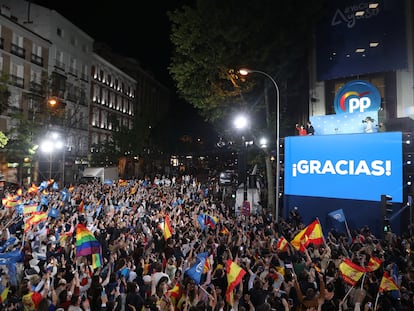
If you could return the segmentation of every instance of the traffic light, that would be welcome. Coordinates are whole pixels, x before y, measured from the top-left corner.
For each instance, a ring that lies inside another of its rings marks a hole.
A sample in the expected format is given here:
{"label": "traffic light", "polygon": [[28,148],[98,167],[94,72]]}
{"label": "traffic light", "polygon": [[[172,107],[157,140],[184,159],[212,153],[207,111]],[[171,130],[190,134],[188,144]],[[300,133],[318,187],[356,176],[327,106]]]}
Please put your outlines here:
{"label": "traffic light", "polygon": [[383,232],[388,232],[391,230],[390,223],[390,215],[391,215],[393,211],[392,206],[392,196],[383,194],[382,196],[381,194],[381,208],[383,220]]}

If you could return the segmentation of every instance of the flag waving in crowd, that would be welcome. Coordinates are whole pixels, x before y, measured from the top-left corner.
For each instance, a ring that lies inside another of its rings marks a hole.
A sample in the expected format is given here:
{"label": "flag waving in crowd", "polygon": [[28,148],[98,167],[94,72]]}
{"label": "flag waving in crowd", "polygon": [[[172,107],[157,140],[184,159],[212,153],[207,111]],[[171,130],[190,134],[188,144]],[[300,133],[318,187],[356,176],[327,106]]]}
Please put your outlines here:
{"label": "flag waving in crowd", "polygon": [[304,252],[306,248],[309,244],[320,245],[324,243],[322,229],[321,224],[320,224],[318,219],[316,219],[310,224],[302,230],[295,236],[291,242],[291,245],[297,250]]}
{"label": "flag waving in crowd", "polygon": [[235,304],[234,303],[234,296],[233,291],[236,287],[239,284],[246,273],[246,271],[244,270],[238,265],[234,262],[232,260],[228,259],[226,263],[226,267],[227,283],[228,284],[225,296],[226,296],[226,301],[231,305]]}
{"label": "flag waving in crowd", "polygon": [[101,257],[102,253],[101,245],[91,232],[82,224],[78,224],[76,228],[76,257],[92,255],[92,264],[94,268],[99,267],[102,263]]}
{"label": "flag waving in crowd", "polygon": [[350,285],[355,286],[365,272],[365,268],[358,265],[354,263],[349,259],[347,258],[342,261],[339,266],[339,270],[344,281]]}

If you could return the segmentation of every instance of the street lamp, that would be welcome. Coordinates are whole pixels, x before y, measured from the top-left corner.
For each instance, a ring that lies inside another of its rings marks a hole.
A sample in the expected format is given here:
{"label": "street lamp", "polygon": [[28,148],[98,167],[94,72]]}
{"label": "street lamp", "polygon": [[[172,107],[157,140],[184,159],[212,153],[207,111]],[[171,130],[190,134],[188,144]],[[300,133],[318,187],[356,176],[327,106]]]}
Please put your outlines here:
{"label": "street lamp", "polygon": [[[244,69],[240,69],[239,72],[240,74],[245,76],[251,73],[257,73],[261,74],[265,76],[271,80],[275,88],[276,96],[276,176],[275,181],[276,185],[275,186],[276,190],[275,203],[275,220],[278,224],[279,216],[279,201],[280,167],[280,97],[279,88],[276,82],[272,77],[272,76],[265,72],[258,70]],[[267,113],[269,110],[267,108]],[[269,118],[266,119],[269,120]]]}
{"label": "street lamp", "polygon": [[41,143],[40,147],[42,151],[49,154],[49,179],[53,178],[52,177],[52,153],[56,150],[61,150],[63,147],[63,142],[58,138],[60,138],[58,133],[54,132],[50,134],[50,137],[48,137]]}
{"label": "street lamp", "polygon": [[[240,175],[239,181],[239,183],[241,179],[243,182],[243,197],[242,210],[250,209],[250,206],[248,206],[248,198],[247,175],[247,146],[248,146],[244,136],[242,136],[243,150],[243,154],[242,163],[239,162],[239,177]],[[236,129],[241,131],[247,128],[249,123],[248,118],[244,115],[239,115],[234,119],[233,124]]]}

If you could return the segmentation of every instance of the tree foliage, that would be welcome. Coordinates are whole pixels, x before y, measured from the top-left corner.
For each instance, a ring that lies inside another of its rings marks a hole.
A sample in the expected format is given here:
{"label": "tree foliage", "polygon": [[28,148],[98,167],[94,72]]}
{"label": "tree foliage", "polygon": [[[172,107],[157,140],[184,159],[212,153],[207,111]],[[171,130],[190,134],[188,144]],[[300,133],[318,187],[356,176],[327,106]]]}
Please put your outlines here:
{"label": "tree foliage", "polygon": [[169,13],[172,29],[170,38],[175,49],[169,69],[181,97],[198,109],[205,119],[214,122],[241,106],[246,105],[244,94],[252,89],[252,84],[248,83],[237,74],[237,70],[245,66],[265,71],[277,79],[282,87],[286,87],[286,82],[300,72],[306,69],[298,66],[307,55],[313,25],[321,11],[324,0],[311,0],[306,2],[306,9],[302,0],[281,1],[277,0],[262,0],[258,1],[244,0],[196,0],[194,7],[186,6]]}

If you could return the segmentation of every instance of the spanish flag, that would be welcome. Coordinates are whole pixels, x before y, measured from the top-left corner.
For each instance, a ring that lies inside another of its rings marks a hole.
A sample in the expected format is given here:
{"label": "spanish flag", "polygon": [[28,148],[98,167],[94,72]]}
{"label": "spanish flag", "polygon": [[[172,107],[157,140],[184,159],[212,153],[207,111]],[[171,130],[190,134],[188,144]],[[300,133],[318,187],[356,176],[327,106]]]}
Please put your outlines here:
{"label": "spanish flag", "polygon": [[226,263],[226,267],[227,283],[228,284],[225,296],[226,296],[226,300],[232,307],[234,302],[234,298],[233,291],[236,287],[242,280],[242,279],[246,273],[246,271],[244,270],[238,265],[230,259],[228,259]]}
{"label": "spanish flag", "polygon": [[85,213],[84,203],[83,199],[78,206],[78,212],[81,213]]}
{"label": "spanish flag", "polygon": [[172,229],[170,221],[168,214],[166,216],[165,214],[163,230],[164,235],[164,239],[167,240],[172,236]]}
{"label": "spanish flag", "polygon": [[379,288],[379,292],[398,290],[399,290],[398,286],[395,282],[393,278],[390,276],[389,276],[387,272],[384,272],[383,276],[381,280]]}
{"label": "spanish flag", "polygon": [[39,187],[38,187],[34,184],[33,183],[29,189],[28,188],[28,193],[37,193],[39,191]]}
{"label": "spanish flag", "polygon": [[309,244],[319,245],[323,244],[323,236],[321,224],[320,224],[318,219],[316,219],[310,224],[298,233],[291,242],[291,244],[295,249],[299,251],[304,252],[306,248]]}
{"label": "spanish flag", "polygon": [[355,286],[365,272],[365,268],[353,263],[349,258],[345,259],[340,263],[339,268],[342,277],[344,281],[348,284],[352,286]]}
{"label": "spanish flag", "polygon": [[48,216],[46,212],[34,212],[25,222],[24,228],[24,232],[28,232],[26,231],[29,230],[31,226],[39,223],[43,221],[46,221]]}
{"label": "spanish flag", "polygon": [[181,296],[181,288],[179,283],[176,283],[173,288],[170,289],[166,292],[171,296],[169,297],[178,298]]}
{"label": "spanish flag", "polygon": [[4,303],[6,300],[8,296],[9,291],[9,287],[5,287],[0,296],[0,303]]}
{"label": "spanish flag", "polygon": [[229,233],[229,229],[228,231],[227,227],[223,226],[220,232],[221,233],[225,235],[228,235]]}
{"label": "spanish flag", "polygon": [[365,267],[366,272],[372,272],[378,269],[381,265],[383,261],[380,259],[373,256],[371,256],[370,259]]}
{"label": "spanish flag", "polygon": [[286,251],[288,247],[288,243],[289,244],[287,240],[282,236],[281,236],[277,243],[276,248],[278,250],[282,252]]}
{"label": "spanish flag", "polygon": [[31,203],[33,204],[28,204],[23,206],[23,215],[32,214],[30,213],[36,212],[38,207],[38,203]]}

